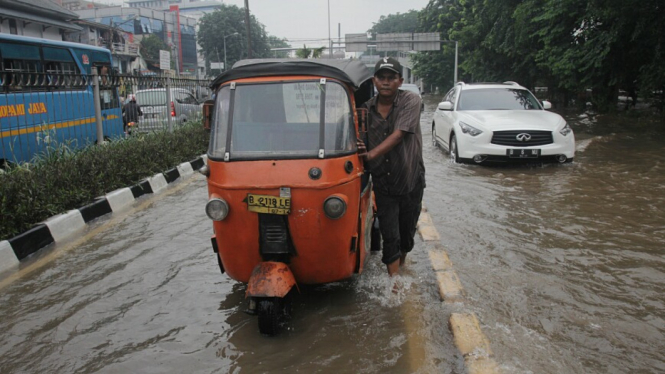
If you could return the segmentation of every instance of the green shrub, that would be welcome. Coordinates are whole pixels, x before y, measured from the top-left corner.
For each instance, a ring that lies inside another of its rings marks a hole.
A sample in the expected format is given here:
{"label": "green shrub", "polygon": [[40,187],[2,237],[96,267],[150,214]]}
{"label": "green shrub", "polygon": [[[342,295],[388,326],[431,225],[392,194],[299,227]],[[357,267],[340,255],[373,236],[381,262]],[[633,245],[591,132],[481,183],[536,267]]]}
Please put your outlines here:
{"label": "green shrub", "polygon": [[152,133],[121,140],[112,141],[103,146],[91,146],[76,152],[70,151],[64,144],[53,148],[30,163],[13,166],[0,175],[0,240],[6,240],[25,231],[37,223],[57,214],[81,207],[94,201],[95,198],[117,189],[131,186],[150,176],[171,169],[184,162],[190,161],[206,152],[209,135],[199,121],[177,128],[173,133],[165,132]]}

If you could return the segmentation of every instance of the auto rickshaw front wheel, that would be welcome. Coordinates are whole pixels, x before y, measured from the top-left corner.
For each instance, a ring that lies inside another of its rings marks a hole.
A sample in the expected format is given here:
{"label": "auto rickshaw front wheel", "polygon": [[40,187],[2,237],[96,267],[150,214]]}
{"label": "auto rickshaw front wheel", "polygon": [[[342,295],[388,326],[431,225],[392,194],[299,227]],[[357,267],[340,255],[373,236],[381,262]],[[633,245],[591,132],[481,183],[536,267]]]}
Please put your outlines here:
{"label": "auto rickshaw front wheel", "polygon": [[283,298],[275,297],[257,298],[257,309],[259,330],[262,335],[273,336],[277,334],[289,315],[289,303]]}

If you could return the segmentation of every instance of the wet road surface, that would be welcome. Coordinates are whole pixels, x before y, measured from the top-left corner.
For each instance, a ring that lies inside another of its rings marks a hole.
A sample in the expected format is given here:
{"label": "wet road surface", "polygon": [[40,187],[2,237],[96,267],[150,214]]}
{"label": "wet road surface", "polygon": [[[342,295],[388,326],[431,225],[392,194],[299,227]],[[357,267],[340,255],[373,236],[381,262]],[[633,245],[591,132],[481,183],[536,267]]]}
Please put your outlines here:
{"label": "wet road surface", "polygon": [[409,261],[400,293],[394,294],[379,255],[371,255],[366,272],[350,281],[301,289],[302,293],[294,299],[294,314],[287,329],[274,339],[259,335],[256,317],[245,314],[245,286],[220,273],[210,245],[211,223],[204,213],[207,191],[204,178],[198,174],[153,197],[137,201],[133,209],[101,219],[80,239],[51,248],[23,266],[23,271],[4,280],[0,296],[0,331],[0,354],[3,358],[0,368],[1,373],[38,372],[100,373],[150,372],[161,373],[268,373],[285,372],[324,373],[433,372],[464,365],[454,349],[447,327],[448,312],[440,302],[423,241],[417,241],[418,251]]}
{"label": "wet road surface", "polygon": [[[0,373],[67,372],[71,373],[178,372],[207,373],[340,373],[407,373],[464,373],[463,361],[452,344],[446,321],[461,305],[441,303],[427,255],[429,245],[419,240],[402,277],[403,290],[395,296],[378,255],[372,255],[365,273],[349,281],[305,289],[294,301],[294,315],[287,330],[273,339],[259,336],[256,318],[245,314],[244,286],[220,274],[210,246],[211,225],[203,210],[207,195],[204,179],[199,174],[173,185],[159,195],[139,200],[130,210],[99,219],[78,238],[56,245],[22,265],[22,271],[0,280]],[[490,167],[450,164],[445,153],[432,147],[428,127],[436,99],[428,96],[423,121],[427,186],[424,200],[466,292],[465,308],[477,314],[503,372],[532,373],[648,373],[665,371],[664,273],[663,244],[665,237],[665,143],[662,130],[645,136],[623,124],[603,123],[601,118],[569,116],[579,144],[574,164],[527,167]]]}

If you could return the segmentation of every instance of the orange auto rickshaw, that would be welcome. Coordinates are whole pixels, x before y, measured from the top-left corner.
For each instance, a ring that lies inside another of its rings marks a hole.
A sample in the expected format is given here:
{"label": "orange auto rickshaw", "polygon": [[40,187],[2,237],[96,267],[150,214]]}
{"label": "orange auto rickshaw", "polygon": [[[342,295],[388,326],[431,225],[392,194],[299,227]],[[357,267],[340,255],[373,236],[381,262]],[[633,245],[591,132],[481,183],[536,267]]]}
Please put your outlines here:
{"label": "orange auto rickshaw", "polygon": [[357,153],[356,139],[363,134],[366,111],[357,108],[373,95],[372,74],[359,60],[329,60],[260,59],[240,61],[211,84],[215,97],[204,104],[204,125],[210,129],[208,163],[202,172],[207,176],[209,197],[205,212],[213,221],[212,243],[221,271],[236,280],[247,283],[248,312],[258,315],[259,331],[266,335],[276,334],[287,312],[286,295],[297,290],[298,284],[322,284],[346,279],[361,272],[372,244],[374,211],[371,181]]}

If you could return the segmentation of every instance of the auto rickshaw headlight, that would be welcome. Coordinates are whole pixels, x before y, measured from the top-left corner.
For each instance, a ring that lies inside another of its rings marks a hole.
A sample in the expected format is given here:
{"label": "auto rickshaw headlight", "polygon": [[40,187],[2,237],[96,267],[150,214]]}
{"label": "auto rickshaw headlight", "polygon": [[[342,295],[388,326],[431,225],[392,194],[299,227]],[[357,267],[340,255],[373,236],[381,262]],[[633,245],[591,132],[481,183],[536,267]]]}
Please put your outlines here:
{"label": "auto rickshaw headlight", "polygon": [[342,217],[345,213],[347,208],[346,197],[340,194],[336,194],[328,197],[324,202],[323,208],[326,216],[331,219],[338,219]]}
{"label": "auto rickshaw headlight", "polygon": [[229,207],[226,201],[220,198],[212,198],[207,202],[205,209],[207,215],[211,220],[215,221],[219,221],[224,220],[227,216],[229,212]]}

